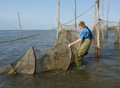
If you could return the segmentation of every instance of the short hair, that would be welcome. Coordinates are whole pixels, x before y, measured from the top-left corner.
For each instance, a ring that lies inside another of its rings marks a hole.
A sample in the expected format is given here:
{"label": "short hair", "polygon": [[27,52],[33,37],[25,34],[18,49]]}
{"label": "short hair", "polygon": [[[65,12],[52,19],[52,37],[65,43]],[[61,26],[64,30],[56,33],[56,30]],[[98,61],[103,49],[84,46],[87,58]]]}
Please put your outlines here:
{"label": "short hair", "polygon": [[85,22],[83,21],[81,21],[77,24],[80,26],[84,27],[85,26]]}

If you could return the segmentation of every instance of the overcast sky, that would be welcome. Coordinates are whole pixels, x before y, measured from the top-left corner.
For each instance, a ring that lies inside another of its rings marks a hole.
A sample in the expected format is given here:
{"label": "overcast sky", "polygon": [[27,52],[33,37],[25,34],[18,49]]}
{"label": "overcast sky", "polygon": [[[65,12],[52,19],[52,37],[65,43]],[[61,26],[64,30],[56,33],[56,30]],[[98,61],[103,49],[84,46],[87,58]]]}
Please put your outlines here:
{"label": "overcast sky", "polygon": [[[51,18],[52,20],[55,28],[57,25],[57,0],[0,0],[0,30],[12,30],[14,29],[19,30],[18,17],[17,13],[19,12],[20,16],[21,24],[23,30],[30,30],[41,29],[39,30],[45,29],[49,29],[53,28],[52,25]],[[60,22],[63,24],[74,18],[74,0],[60,0]],[[118,22],[119,18],[119,10],[120,0],[109,0],[109,4],[110,8],[109,13],[109,19],[110,21],[114,21]],[[81,14],[85,11],[91,7],[95,4],[94,0],[76,0],[77,2],[77,16]],[[92,9],[84,15],[77,19],[77,24],[78,22],[78,21],[82,20],[86,22],[86,25],[91,26],[94,24],[94,8]],[[108,0],[104,0],[104,19],[107,20],[107,16]],[[100,18],[103,16],[101,16],[102,14],[101,10],[102,8],[102,0],[100,0]],[[74,24],[74,20],[73,22],[69,23],[70,24]]]}

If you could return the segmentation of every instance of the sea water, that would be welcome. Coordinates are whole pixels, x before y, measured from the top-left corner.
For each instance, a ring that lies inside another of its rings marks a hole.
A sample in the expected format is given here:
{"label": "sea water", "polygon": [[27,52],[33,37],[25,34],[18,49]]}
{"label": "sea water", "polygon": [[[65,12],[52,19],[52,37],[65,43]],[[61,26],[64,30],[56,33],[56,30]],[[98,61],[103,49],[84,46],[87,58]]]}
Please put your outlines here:
{"label": "sea water", "polygon": [[[85,56],[84,59],[85,64],[84,69],[76,69],[75,67],[71,66],[69,67],[67,71],[57,72],[59,71],[49,71],[38,74],[34,76],[28,75],[0,75],[0,88],[119,88],[120,86],[120,43],[117,48],[114,43],[115,36],[115,32],[113,31],[108,31],[108,39],[105,39],[104,46],[102,47],[101,45],[100,57],[96,57],[95,54],[95,48],[92,44],[91,46],[88,55]],[[33,37],[25,39],[12,42],[4,43],[0,43],[0,67],[2,67],[16,60],[22,56],[31,46],[36,49],[41,50],[45,50],[50,49],[55,45],[56,41],[56,31],[52,31],[45,34],[43,34]],[[20,31],[16,30],[0,30],[0,41],[12,40],[13,39],[19,38],[22,36],[21,35]],[[44,30],[23,30],[23,37],[42,32],[46,31]]]}

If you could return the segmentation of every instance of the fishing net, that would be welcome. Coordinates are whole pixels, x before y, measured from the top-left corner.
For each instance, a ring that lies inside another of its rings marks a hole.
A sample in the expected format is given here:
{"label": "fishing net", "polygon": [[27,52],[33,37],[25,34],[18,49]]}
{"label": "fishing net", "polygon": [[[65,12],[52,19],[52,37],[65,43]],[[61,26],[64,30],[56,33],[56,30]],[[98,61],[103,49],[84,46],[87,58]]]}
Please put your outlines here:
{"label": "fishing net", "polygon": [[[100,30],[100,38],[101,40],[99,41],[104,42],[105,37],[106,38],[108,38],[109,34],[108,31],[116,32],[119,28],[118,24],[119,26],[119,23],[118,22],[114,22],[108,21],[100,20],[99,25],[98,22],[94,28],[94,29],[96,32],[99,26]],[[116,33],[115,32],[115,34],[116,34]],[[94,35],[95,35],[95,34],[94,33]]]}
{"label": "fishing net", "polygon": [[[63,26],[60,26],[60,30],[61,29],[58,33],[58,37],[59,36],[55,45],[54,47],[53,45],[53,48],[46,50],[38,50],[31,48],[20,58],[14,62],[9,64],[6,66],[2,68],[0,68],[0,74],[15,74],[19,73],[26,74],[32,74],[39,73],[44,71],[53,70],[67,70],[67,69],[71,63],[74,63],[75,56],[74,55],[76,54],[77,48],[78,47],[80,43],[76,44],[70,48],[68,48],[68,44],[71,42],[75,41],[76,40],[79,33],[79,32],[72,29],[74,28],[73,25],[68,26],[68,24],[65,28],[65,24],[63,28]],[[67,29],[72,28],[71,30],[69,30]]]}
{"label": "fishing net", "polygon": [[14,62],[5,66],[6,67],[0,68],[0,74],[18,74],[16,73],[27,74],[25,73],[30,74],[34,74],[35,70],[35,64],[36,60],[34,59],[36,59],[34,53],[32,46],[23,56]]}
{"label": "fishing net", "polygon": [[59,24],[59,27],[60,25],[59,31],[68,30],[74,30],[75,29],[75,25],[69,25]]}

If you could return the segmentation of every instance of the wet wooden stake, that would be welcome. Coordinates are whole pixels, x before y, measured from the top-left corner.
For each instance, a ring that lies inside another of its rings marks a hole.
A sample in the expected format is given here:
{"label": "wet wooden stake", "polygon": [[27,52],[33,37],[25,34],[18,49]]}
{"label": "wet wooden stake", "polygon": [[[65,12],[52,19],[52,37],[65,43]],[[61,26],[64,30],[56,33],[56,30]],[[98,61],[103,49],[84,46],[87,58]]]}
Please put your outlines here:
{"label": "wet wooden stake", "polygon": [[[104,43],[104,21],[102,21],[102,47]],[[104,20],[103,9],[103,0],[102,1],[102,20]]]}
{"label": "wet wooden stake", "polygon": [[20,30],[21,34],[21,38],[23,38],[21,26],[19,13],[18,11],[18,17]]}
{"label": "wet wooden stake", "polygon": [[97,44],[96,39],[97,41],[96,36],[96,29],[95,31],[96,27],[96,7],[95,5],[94,12],[94,20],[93,31],[92,31],[94,36],[93,41],[93,45],[96,46]]}
{"label": "wet wooden stake", "polygon": [[100,26],[99,13],[99,0],[95,0],[97,13],[97,24],[98,24],[96,28],[97,40],[96,51],[96,55],[99,56],[100,56]]}
{"label": "wet wooden stake", "polygon": [[95,5],[94,14],[94,28],[96,24],[96,7]]}
{"label": "wet wooden stake", "polygon": [[77,30],[76,18],[76,0],[75,1],[75,30]]}
{"label": "wet wooden stake", "polygon": [[107,23],[106,34],[106,40],[108,37],[108,21],[109,9],[109,2],[108,0],[108,5],[107,16]]}
{"label": "wet wooden stake", "polygon": [[119,41],[119,37],[120,27],[120,16],[119,19],[119,24],[117,29],[116,30],[115,40],[115,44],[118,45]]}
{"label": "wet wooden stake", "polygon": [[58,34],[60,21],[60,0],[58,0],[57,11],[57,40],[58,38]]}

